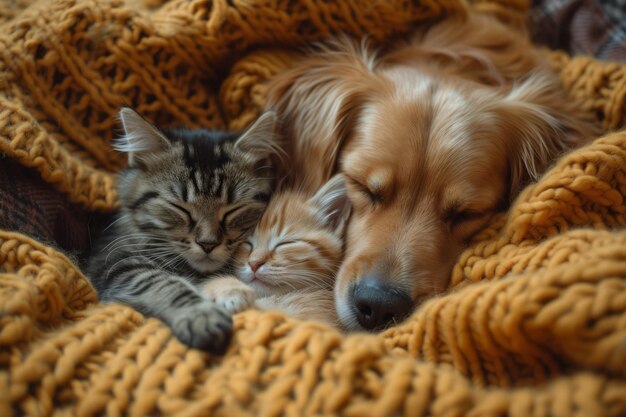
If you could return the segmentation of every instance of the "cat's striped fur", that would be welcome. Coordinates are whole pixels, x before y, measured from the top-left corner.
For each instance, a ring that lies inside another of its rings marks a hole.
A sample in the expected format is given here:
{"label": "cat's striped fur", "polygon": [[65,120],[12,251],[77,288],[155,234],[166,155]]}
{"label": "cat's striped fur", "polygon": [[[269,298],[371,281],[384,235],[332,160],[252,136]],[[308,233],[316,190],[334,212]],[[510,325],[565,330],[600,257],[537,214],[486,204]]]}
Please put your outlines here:
{"label": "cat's striped fur", "polygon": [[119,175],[119,190],[121,205],[116,221],[103,233],[88,264],[87,272],[103,301],[125,302],[145,314],[159,318],[167,324],[178,339],[190,346],[221,354],[227,346],[232,330],[232,321],[227,311],[210,300],[198,290],[198,285],[216,274],[230,271],[235,251],[254,229],[269,200],[272,184],[269,157],[276,152],[274,137],[275,114],[266,112],[243,134],[198,130],[174,130],[162,133],[130,109],[122,109],[120,116],[126,133],[117,148],[129,153],[129,167]]}

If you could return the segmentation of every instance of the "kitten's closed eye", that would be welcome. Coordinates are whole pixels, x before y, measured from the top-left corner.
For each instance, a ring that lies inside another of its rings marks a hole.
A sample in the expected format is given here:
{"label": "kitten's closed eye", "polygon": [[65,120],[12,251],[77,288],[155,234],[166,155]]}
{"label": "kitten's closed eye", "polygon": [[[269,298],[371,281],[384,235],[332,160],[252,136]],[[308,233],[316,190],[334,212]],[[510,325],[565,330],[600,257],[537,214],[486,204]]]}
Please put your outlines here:
{"label": "kitten's closed eye", "polygon": [[182,213],[185,217],[190,231],[195,227],[196,223],[196,222],[190,211],[178,204],[171,202],[167,202],[173,207],[180,213]]}
{"label": "kitten's closed eye", "polygon": [[277,248],[295,244],[300,243],[299,241],[293,240],[289,240],[285,241],[282,241],[275,245],[274,248],[275,249]]}
{"label": "kitten's closed eye", "polygon": [[153,199],[143,205],[141,211],[134,213],[134,217],[141,229],[145,231],[173,231],[177,229],[186,228],[187,219],[186,215],[166,202],[161,199]]}
{"label": "kitten's closed eye", "polygon": [[222,217],[222,221],[221,219],[222,224],[227,224],[232,218],[236,216],[237,212],[241,209],[245,207],[244,205],[237,205],[237,206],[230,208],[226,211]]}
{"label": "kitten's closed eye", "polygon": [[225,215],[223,219],[223,224],[226,228],[231,230],[246,231],[255,227],[263,213],[263,209],[258,207],[246,207],[242,206],[235,210],[229,211],[227,216]]}

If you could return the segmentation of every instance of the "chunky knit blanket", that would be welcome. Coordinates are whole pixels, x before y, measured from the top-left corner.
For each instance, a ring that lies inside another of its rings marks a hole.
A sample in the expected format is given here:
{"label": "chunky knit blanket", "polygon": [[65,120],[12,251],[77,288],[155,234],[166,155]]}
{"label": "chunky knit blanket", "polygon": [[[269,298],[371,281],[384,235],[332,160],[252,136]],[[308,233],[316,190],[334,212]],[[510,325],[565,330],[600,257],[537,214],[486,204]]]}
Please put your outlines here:
{"label": "chunky knit blanket", "polygon": [[[462,255],[453,272],[450,293],[425,303],[403,324],[378,335],[344,335],[319,323],[297,321],[277,313],[250,311],[235,316],[236,334],[225,357],[216,357],[182,346],[159,321],[145,318],[125,305],[98,305],[96,293],[73,261],[59,250],[20,233],[0,231],[0,416],[308,416],[331,415],[362,416],[625,416],[626,407],[626,132],[622,130],[626,117],[626,65],[555,53],[550,57],[565,86],[602,125],[608,134],[562,157],[540,181],[527,187],[506,214],[499,215]],[[525,0],[480,1],[466,7],[460,0],[382,0],[378,1],[270,0],[127,0],[0,1],[0,151],[17,166],[29,167],[83,213],[110,212],[117,204],[114,174],[125,162],[109,145],[117,125],[113,116],[121,105],[130,105],[161,125],[172,124],[237,129],[247,125],[263,105],[264,82],[297,58],[296,47],[341,31],[358,37],[368,33],[376,43],[407,32],[427,19],[445,18],[469,6],[495,14],[515,27],[525,23]]]}

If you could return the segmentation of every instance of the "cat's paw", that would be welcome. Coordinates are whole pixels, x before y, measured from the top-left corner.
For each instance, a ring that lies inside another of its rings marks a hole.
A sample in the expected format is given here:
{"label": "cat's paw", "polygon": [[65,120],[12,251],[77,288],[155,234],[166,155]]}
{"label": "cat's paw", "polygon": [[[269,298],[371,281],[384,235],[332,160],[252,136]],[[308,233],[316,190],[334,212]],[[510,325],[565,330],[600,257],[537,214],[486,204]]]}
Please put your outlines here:
{"label": "cat's paw", "polygon": [[255,293],[253,289],[235,277],[229,276],[217,277],[209,279],[202,289],[203,294],[211,300],[232,314],[242,311],[252,306],[255,301]]}
{"label": "cat's paw", "polygon": [[232,335],[233,322],[231,316],[221,307],[209,301],[207,301],[182,309],[178,312],[172,321],[172,330],[175,336],[183,343],[191,347],[208,351],[211,353],[221,355],[226,351]]}

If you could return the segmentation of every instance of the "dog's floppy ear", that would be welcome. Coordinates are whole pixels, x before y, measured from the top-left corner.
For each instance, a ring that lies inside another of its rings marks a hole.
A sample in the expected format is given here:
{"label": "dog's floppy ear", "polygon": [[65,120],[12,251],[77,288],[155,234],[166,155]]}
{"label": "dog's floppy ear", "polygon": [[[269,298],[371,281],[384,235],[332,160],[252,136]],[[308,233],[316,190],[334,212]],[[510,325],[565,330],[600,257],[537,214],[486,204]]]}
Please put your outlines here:
{"label": "dog's floppy ear", "polygon": [[334,45],[323,50],[322,54],[306,59],[295,67],[276,76],[269,86],[266,98],[266,107],[275,109],[281,117],[284,132],[289,139],[289,154],[296,157],[290,162],[300,170],[308,165],[315,164],[315,169],[306,170],[308,175],[299,186],[304,190],[314,191],[323,185],[332,175],[336,168],[339,150],[349,134],[375,78],[370,72],[375,60],[364,47],[359,47],[346,38]]}
{"label": "dog's floppy ear", "polygon": [[582,144],[599,133],[599,129],[592,124],[588,115],[573,107],[573,101],[566,97],[559,85],[559,80],[552,74],[545,72],[538,72],[531,75],[525,80],[512,88],[509,94],[502,100],[492,103],[492,112],[496,114],[495,121],[499,128],[509,156],[510,174],[510,188],[512,195],[516,194],[526,181],[535,181],[560,154]]}

